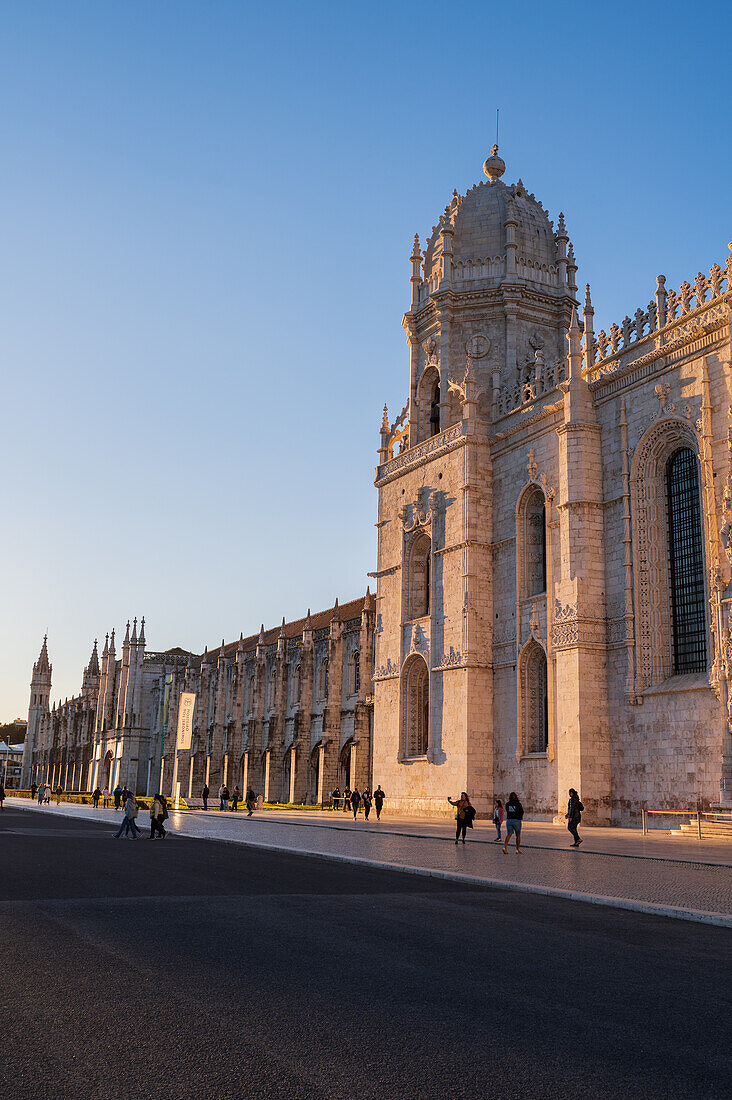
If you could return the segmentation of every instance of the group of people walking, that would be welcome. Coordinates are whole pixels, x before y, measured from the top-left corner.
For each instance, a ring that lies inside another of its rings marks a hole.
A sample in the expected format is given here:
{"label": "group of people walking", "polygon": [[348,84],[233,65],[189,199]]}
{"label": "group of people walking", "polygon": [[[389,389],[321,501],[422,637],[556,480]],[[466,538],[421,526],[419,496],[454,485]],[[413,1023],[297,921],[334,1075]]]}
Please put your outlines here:
{"label": "group of people walking", "polygon": [[373,804],[376,811],[376,817],[379,821],[386,796],[380,784],[373,793],[366,787],[360,791],[356,788],[352,790],[347,785],[342,794],[339,787],[334,788],[331,794],[331,804],[336,807],[340,804],[340,800],[343,799],[343,811],[346,812],[351,809],[355,821],[360,808],[363,807],[364,817],[368,821]]}
{"label": "group of people walking", "polygon": [[[242,801],[242,792],[237,784],[231,793],[227,784],[222,783],[218,789],[219,805],[219,811],[231,810],[237,813],[239,805]],[[256,804],[257,796],[252,788],[248,786],[244,800],[247,810],[247,816],[252,817]],[[204,812],[208,810],[208,802],[210,795],[210,788],[205,782],[201,792]]]}
{"label": "group of people walking", "polygon": [[31,787],[31,795],[33,799],[37,799],[38,805],[50,804],[52,795],[55,799],[56,805],[60,804],[61,797],[65,791],[59,783],[56,788],[52,788],[50,784],[42,783],[37,786],[34,782]]}
{"label": "group of people walking", "polygon": [[[511,836],[515,837],[516,853],[521,854],[521,836],[524,808],[516,792],[512,791],[504,807],[502,800],[497,798],[494,802],[493,821],[497,834],[494,843],[500,843],[502,839],[502,827],[505,819],[506,831],[503,851],[506,855]],[[448,802],[456,808],[456,829],[455,844],[465,843],[467,829],[472,828],[476,812],[467,793],[463,791],[459,799],[455,800],[448,797]],[[564,815],[568,823],[568,828],[574,839],[572,846],[576,848],[583,842],[577,832],[584,807],[575,788],[569,788],[568,812]]]}
{"label": "group of people walking", "polygon": [[[124,803],[123,819],[114,837],[119,838],[131,834],[134,840],[142,835],[142,830],[136,824],[139,812],[139,806],[135,796],[131,791],[126,791],[127,796]],[[169,817],[166,797],[157,793],[151,801],[149,812],[150,818],[150,833],[148,839],[152,840],[158,837],[163,840],[167,834],[163,822]]]}

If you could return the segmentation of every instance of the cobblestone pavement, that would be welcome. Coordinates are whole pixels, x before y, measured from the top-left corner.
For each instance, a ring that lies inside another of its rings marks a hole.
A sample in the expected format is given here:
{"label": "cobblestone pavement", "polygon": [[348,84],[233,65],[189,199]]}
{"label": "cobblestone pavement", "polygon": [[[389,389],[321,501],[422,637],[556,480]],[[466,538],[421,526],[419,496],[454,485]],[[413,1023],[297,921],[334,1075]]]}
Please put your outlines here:
{"label": "cobblestone pavement", "polygon": [[[477,828],[467,844],[455,846],[445,826],[434,826],[434,835],[405,835],[392,823],[388,829],[360,821],[347,828],[338,823],[306,827],[262,814],[249,819],[244,814],[180,813],[171,812],[171,829],[184,835],[266,847],[440,875],[459,876],[472,881],[567,896],[642,909],[732,925],[732,870],[727,866],[673,859],[666,853],[670,845],[689,842],[667,840],[662,858],[627,854],[623,857],[591,850],[591,844],[577,850],[531,846],[533,838],[553,828],[526,823],[522,855],[518,855],[512,847],[505,856],[501,845],[491,843],[488,824]],[[22,799],[10,799],[8,803],[27,808],[30,813],[55,814],[119,822],[118,813],[69,804],[39,808]]]}

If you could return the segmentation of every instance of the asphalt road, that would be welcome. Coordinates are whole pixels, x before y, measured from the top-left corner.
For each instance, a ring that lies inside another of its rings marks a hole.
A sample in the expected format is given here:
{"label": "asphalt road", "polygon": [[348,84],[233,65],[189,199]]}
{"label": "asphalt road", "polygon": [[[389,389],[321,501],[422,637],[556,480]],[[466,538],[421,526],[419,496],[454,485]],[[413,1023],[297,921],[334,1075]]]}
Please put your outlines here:
{"label": "asphalt road", "polygon": [[2,965],[2,1062],[0,1097],[89,1098],[314,1097],[401,1100],[441,1098],[655,1098],[730,1097],[729,1039],[732,939],[725,929],[493,889],[483,889],[177,836],[159,842],[113,840],[108,826],[7,808],[0,816]]}

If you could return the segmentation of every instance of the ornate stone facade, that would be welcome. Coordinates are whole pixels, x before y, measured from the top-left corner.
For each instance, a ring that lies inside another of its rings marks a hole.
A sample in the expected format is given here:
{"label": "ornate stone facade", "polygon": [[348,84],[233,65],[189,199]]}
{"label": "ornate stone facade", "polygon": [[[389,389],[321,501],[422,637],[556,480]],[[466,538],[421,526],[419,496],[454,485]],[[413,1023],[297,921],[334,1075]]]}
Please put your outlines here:
{"label": "ornate stone facade", "polygon": [[[506,186],[496,148],[484,167],[489,180],[450,200],[422,251],[417,237],[412,254],[412,305],[403,319],[411,354],[408,402],[392,426],[385,409],[376,479],[379,490],[374,771],[396,807],[413,812],[447,812],[446,796],[467,789],[482,813],[512,789],[521,792],[528,813],[549,818],[563,811],[569,786],[579,789],[590,820],[605,823],[634,820],[643,804],[690,805],[732,802],[732,584],[732,465],[730,331],[732,257],[673,293],[660,275],[651,304],[596,335],[588,286],[580,321],[574,255],[562,214],[555,225],[522,183]],[[417,688],[427,691],[427,731],[423,727]],[[428,683],[415,682],[416,660],[426,663]],[[421,588],[425,574],[431,583],[425,606]]]}
{"label": "ornate stone facade", "polygon": [[[80,696],[49,708],[51,672],[45,640],[33,673],[23,772],[23,785],[46,780],[67,790],[89,790],[120,782],[148,795],[159,790],[197,797],[205,780],[214,792],[222,782],[254,790],[269,801],[322,802],[337,783],[364,786],[370,778],[371,755],[374,600],[367,590],[367,596],[282,626],[196,656],[178,648],[162,653],[146,653],[144,624],[138,636],[136,620],[130,637],[129,623],[120,659],[116,657],[114,635],[107,637],[100,665],[95,644]],[[194,694],[191,749],[176,751],[180,700],[183,692]]]}

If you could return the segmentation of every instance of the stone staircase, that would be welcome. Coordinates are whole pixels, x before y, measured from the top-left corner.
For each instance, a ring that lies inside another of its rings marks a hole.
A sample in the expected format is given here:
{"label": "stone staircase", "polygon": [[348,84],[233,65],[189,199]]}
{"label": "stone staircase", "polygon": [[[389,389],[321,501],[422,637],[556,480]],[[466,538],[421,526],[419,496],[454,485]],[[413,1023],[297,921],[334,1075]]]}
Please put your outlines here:
{"label": "stone staircase", "polygon": [[[717,813],[713,812],[702,812],[701,829],[702,839],[726,839],[732,841],[732,813],[726,811]],[[671,836],[682,837],[698,837],[698,824],[695,816],[690,821],[671,830]]]}

